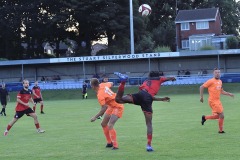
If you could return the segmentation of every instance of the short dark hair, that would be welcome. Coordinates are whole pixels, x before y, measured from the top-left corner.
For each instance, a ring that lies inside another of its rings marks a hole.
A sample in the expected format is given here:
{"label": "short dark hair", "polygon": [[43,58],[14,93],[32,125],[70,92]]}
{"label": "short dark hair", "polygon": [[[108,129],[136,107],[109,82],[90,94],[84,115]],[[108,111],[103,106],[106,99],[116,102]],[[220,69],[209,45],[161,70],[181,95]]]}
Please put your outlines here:
{"label": "short dark hair", "polygon": [[216,70],[220,70],[217,66],[216,68],[215,66],[214,71]]}
{"label": "short dark hair", "polygon": [[159,71],[153,71],[149,72],[148,78],[149,76],[149,78],[154,77],[160,77],[160,75]]}

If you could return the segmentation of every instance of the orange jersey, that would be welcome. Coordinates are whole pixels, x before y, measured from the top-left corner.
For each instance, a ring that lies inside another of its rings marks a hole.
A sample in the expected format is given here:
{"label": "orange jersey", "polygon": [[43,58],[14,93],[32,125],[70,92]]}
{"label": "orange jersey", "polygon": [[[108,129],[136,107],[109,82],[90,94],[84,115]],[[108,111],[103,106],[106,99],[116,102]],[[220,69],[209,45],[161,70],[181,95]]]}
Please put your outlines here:
{"label": "orange jersey", "polygon": [[203,85],[204,88],[208,88],[209,96],[209,101],[220,101],[220,97],[222,90],[222,81],[219,79],[211,78],[213,79],[210,79],[203,84]]}
{"label": "orange jersey", "polygon": [[104,83],[100,83],[100,88],[105,86],[109,88],[113,87],[112,86],[112,83],[110,82],[102,82]]}
{"label": "orange jersey", "polygon": [[111,83],[102,83],[100,84],[99,85],[99,89],[97,93],[97,96],[99,103],[101,106],[106,105],[109,107],[114,108],[123,108],[123,105],[118,103],[115,101],[116,93],[115,93],[109,88],[112,86]]}

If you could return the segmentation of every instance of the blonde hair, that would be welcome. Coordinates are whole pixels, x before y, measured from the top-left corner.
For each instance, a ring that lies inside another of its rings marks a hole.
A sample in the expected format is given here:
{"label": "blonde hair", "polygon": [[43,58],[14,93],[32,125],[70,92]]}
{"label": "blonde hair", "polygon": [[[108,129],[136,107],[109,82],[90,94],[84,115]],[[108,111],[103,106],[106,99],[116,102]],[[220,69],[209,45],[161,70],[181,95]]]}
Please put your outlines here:
{"label": "blonde hair", "polygon": [[91,86],[98,87],[99,85],[99,80],[96,78],[92,78],[90,82]]}

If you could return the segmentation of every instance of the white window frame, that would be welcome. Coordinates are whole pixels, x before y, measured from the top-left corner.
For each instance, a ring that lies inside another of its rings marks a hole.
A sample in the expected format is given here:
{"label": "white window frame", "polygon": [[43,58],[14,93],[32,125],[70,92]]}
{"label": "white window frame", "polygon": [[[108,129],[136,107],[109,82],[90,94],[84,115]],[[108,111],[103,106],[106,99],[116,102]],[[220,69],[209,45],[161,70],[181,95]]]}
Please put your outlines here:
{"label": "white window frame", "polygon": [[190,30],[190,27],[189,22],[184,22],[186,23],[181,23],[181,30]]}
{"label": "white window frame", "polygon": [[189,40],[183,40],[181,41],[182,45],[182,49],[189,49]]}
{"label": "white window frame", "polygon": [[200,22],[196,22],[196,29],[199,30],[205,29],[209,29],[209,22],[207,21],[204,21]]}
{"label": "white window frame", "polygon": [[211,45],[211,38],[209,37],[200,37],[198,38],[194,38],[190,39],[189,49],[193,51],[199,50],[200,48],[207,45]]}

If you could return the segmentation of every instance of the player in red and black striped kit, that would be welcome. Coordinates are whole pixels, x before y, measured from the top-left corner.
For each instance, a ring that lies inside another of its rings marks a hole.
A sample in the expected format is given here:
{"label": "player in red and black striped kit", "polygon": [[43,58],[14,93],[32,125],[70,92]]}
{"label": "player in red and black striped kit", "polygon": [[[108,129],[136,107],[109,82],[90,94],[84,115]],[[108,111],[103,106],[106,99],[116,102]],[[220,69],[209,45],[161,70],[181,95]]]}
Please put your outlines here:
{"label": "player in red and black striped kit", "polygon": [[34,123],[36,127],[38,133],[44,133],[45,131],[40,128],[40,124],[39,124],[37,116],[35,112],[31,109],[29,105],[29,101],[31,101],[34,105],[34,102],[32,98],[32,92],[29,88],[29,81],[27,80],[23,80],[23,88],[17,95],[17,102],[16,109],[15,107],[16,112],[13,119],[9,123],[4,133],[4,136],[6,136],[11,128],[18,120],[19,119],[25,114],[28,116],[30,116],[34,119]]}
{"label": "player in red and black striped kit", "polygon": [[43,105],[43,100],[40,87],[38,85],[38,81],[35,81],[35,84],[33,88],[32,87],[33,97],[34,95],[33,99],[35,104],[33,107],[34,113],[36,109],[36,104],[39,102],[41,106],[40,107],[40,111],[41,109],[40,113],[43,114],[44,114],[43,110],[44,104]]}
{"label": "player in red and black striped kit", "polygon": [[146,150],[149,152],[153,151],[153,149],[151,145],[153,128],[152,130],[152,112],[153,114],[152,106],[152,102],[155,101],[164,101],[169,102],[170,98],[169,97],[159,98],[155,97],[155,96],[158,92],[160,88],[161,84],[167,81],[173,81],[177,80],[173,77],[160,77],[160,73],[157,71],[151,71],[149,74],[148,79],[144,81],[142,85],[139,88],[140,92],[132,94],[124,95],[124,89],[126,81],[128,78],[128,76],[117,72],[113,73],[119,77],[121,82],[115,99],[117,103],[130,103],[141,106],[141,108],[144,114],[147,128],[147,145]]}

